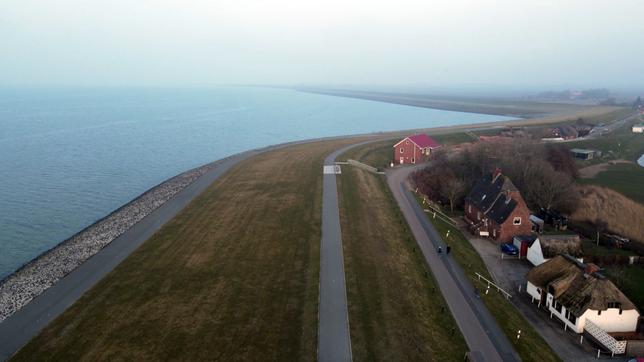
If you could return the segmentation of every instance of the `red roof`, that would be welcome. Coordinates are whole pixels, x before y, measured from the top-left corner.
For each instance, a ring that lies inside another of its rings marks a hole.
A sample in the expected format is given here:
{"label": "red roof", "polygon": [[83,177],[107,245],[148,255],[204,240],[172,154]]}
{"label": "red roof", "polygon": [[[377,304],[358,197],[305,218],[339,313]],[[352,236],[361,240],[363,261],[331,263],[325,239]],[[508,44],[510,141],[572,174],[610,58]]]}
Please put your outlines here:
{"label": "red roof", "polygon": [[437,141],[430,137],[425,134],[417,134],[407,137],[408,138],[414,143],[421,148],[437,148],[441,146]]}

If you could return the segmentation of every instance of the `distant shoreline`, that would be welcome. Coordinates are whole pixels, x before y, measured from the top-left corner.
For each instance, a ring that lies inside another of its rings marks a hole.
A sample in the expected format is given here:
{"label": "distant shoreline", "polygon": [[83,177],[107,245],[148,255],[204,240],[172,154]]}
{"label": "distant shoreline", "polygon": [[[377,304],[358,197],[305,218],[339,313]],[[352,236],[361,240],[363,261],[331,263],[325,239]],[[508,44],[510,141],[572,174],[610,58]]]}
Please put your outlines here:
{"label": "distant shoreline", "polygon": [[304,87],[297,87],[293,89],[301,92],[367,100],[425,108],[449,111],[500,116],[526,119],[545,118],[567,114],[602,106],[579,105],[564,103],[548,103],[518,100],[490,98],[457,97],[404,93],[335,89]]}

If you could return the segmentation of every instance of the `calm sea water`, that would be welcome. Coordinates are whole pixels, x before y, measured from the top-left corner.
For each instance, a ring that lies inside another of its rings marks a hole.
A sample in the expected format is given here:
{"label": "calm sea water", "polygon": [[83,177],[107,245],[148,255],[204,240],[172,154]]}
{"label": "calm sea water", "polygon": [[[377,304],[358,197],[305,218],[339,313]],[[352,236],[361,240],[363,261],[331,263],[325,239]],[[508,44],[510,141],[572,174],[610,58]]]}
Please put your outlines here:
{"label": "calm sea water", "polygon": [[183,171],[244,150],[294,140],[377,131],[472,123],[507,119],[503,117],[434,110],[360,100],[302,93],[289,90],[254,88],[228,87],[205,89],[0,89],[0,279],[28,261],[162,181]]}

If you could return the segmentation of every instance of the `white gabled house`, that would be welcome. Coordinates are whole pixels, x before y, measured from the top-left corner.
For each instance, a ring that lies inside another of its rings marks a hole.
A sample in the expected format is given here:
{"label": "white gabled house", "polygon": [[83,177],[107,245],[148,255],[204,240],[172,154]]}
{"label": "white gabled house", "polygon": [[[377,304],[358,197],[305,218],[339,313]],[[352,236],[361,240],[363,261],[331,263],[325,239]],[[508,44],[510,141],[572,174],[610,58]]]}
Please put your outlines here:
{"label": "white gabled house", "polygon": [[533,302],[546,309],[554,316],[562,321],[566,327],[580,333],[590,325],[597,326],[607,333],[618,332],[635,332],[640,315],[633,303],[610,281],[597,272],[599,268],[593,264],[583,264],[570,255],[558,255],[530,270],[526,276],[528,281],[526,291],[532,298]]}
{"label": "white gabled house", "polygon": [[639,123],[641,124],[633,125],[632,128],[632,132],[635,133],[644,133],[644,123]]}

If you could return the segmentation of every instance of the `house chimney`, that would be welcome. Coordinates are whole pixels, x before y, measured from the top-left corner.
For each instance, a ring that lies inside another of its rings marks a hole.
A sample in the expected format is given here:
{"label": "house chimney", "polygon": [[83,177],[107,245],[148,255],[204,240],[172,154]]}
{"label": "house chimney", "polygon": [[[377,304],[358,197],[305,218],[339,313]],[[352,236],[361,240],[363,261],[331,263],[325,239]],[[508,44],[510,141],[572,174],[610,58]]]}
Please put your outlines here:
{"label": "house chimney", "polygon": [[600,269],[596,264],[592,263],[588,263],[586,264],[585,265],[585,273],[589,275],[590,275],[600,270]]}

